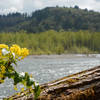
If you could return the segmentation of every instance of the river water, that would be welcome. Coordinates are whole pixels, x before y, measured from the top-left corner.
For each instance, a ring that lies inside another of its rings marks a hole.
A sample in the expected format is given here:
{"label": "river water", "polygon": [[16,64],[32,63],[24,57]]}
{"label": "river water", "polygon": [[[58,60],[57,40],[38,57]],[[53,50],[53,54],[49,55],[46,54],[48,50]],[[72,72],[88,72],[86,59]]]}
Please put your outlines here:
{"label": "river water", "polygon": [[[86,56],[88,55],[83,55],[77,54],[79,55],[52,55],[46,56],[48,55],[34,56],[29,56],[22,61],[20,62],[18,62],[18,66],[16,68],[17,71],[22,72],[28,72],[28,73],[33,75],[36,81],[40,83],[41,84],[46,83],[50,81],[58,79],[68,75],[73,74],[77,72],[78,72],[94,67],[100,65],[100,54],[94,55],[96,54],[92,55]],[[0,98],[6,97],[12,95],[17,92],[13,89],[13,81],[9,79],[6,79],[5,83],[4,84],[0,84]],[[20,84],[19,87],[22,87]]]}

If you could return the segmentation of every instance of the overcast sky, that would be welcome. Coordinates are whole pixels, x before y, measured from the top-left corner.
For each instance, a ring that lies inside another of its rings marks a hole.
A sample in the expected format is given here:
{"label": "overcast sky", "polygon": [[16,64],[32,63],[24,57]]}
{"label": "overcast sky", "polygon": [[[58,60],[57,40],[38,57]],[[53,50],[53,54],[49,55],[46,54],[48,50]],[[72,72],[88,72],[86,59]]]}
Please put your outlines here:
{"label": "overcast sky", "polygon": [[0,14],[6,14],[10,12],[17,12],[15,11],[19,12],[23,12],[21,13],[25,12],[32,13],[30,12],[34,11],[38,9],[40,9],[50,6],[48,7],[53,6],[59,5],[57,6],[63,6],[70,7],[70,6],[72,7],[76,5],[77,5],[81,8],[83,9],[86,8],[93,10],[98,11],[100,12],[100,0],[0,0]]}

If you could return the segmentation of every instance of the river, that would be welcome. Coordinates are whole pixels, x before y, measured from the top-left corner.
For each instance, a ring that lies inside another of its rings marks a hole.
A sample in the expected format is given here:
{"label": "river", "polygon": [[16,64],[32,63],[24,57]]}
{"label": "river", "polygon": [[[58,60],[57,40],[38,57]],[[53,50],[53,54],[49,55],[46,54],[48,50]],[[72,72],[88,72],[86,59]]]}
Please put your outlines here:
{"label": "river", "polygon": [[[39,84],[47,83],[47,82],[55,80],[71,74],[73,74],[87,69],[100,65],[100,54],[95,55],[97,54],[86,56],[88,55],[82,55],[79,54],[75,55],[49,55],[33,56],[29,56],[22,61],[18,62],[18,66],[16,68],[17,71],[22,72],[28,72],[28,73],[33,75],[36,81],[40,83]],[[17,92],[13,89],[13,81],[9,79],[6,79],[5,83],[1,84],[0,85],[0,98],[6,97],[12,95]],[[19,85],[20,88],[23,86]]]}

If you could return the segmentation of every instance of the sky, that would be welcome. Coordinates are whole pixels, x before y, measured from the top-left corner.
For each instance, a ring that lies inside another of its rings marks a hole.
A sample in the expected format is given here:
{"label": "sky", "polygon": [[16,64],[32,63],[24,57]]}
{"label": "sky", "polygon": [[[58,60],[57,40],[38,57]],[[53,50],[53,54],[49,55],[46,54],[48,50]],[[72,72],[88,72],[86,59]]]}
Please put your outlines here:
{"label": "sky", "polygon": [[77,5],[81,8],[83,9],[88,8],[86,9],[98,11],[100,12],[100,0],[0,0],[0,14],[6,14],[10,12],[11,13],[13,12],[30,13],[36,10],[45,8],[46,7],[58,6],[57,5],[59,6],[72,7],[74,7],[76,5]]}

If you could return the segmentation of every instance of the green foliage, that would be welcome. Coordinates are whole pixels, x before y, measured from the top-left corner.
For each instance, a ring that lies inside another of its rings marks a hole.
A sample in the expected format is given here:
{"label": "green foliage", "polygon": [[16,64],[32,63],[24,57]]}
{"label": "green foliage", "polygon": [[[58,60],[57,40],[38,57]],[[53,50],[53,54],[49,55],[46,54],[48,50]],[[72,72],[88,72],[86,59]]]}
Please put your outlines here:
{"label": "green foliage", "polygon": [[100,32],[81,31],[76,32],[66,31],[68,32],[64,31],[59,31],[59,32],[52,30],[50,30],[48,31],[36,34],[32,34],[32,33],[29,34],[23,31],[14,33],[1,33],[0,36],[0,43],[4,43],[9,45],[10,47],[13,44],[17,44],[21,46],[22,47],[26,47],[30,50],[30,54],[40,55],[41,54],[54,54],[71,53],[85,53],[83,54],[92,53],[100,53]]}
{"label": "green foliage", "polygon": [[35,82],[34,85],[34,92],[35,98],[34,99],[36,100],[39,96],[41,92],[40,86],[38,84],[37,86]]}
{"label": "green foliage", "polygon": [[[30,89],[28,90],[32,90],[32,85],[34,88],[35,89],[31,92],[34,92],[34,99],[36,100],[40,94],[40,87],[38,83],[36,83],[34,79],[29,74],[25,72],[19,73],[15,70],[14,66],[13,66],[14,64],[17,65],[17,61],[19,61],[25,58],[29,53],[28,49],[24,48],[21,48],[17,45],[13,45],[10,47],[7,46],[9,45],[1,44],[0,45],[0,84],[3,83],[4,83],[5,79],[8,78],[12,79],[13,80],[14,88],[17,92],[17,84],[21,83],[21,84],[25,86],[23,87]],[[23,93],[24,89],[24,88],[21,89]]]}
{"label": "green foliage", "polygon": [[81,9],[77,6],[73,7],[75,8],[69,7],[71,8],[63,7],[48,7],[41,10],[36,11],[31,14],[31,16],[29,16],[26,14],[14,13],[6,15],[0,15],[0,32],[14,32],[24,30],[28,32],[36,33],[41,32],[43,32],[52,29],[58,31],[63,30],[68,31],[72,30],[73,31],[83,30],[100,31],[100,13],[98,12],[90,11],[86,9]]}

